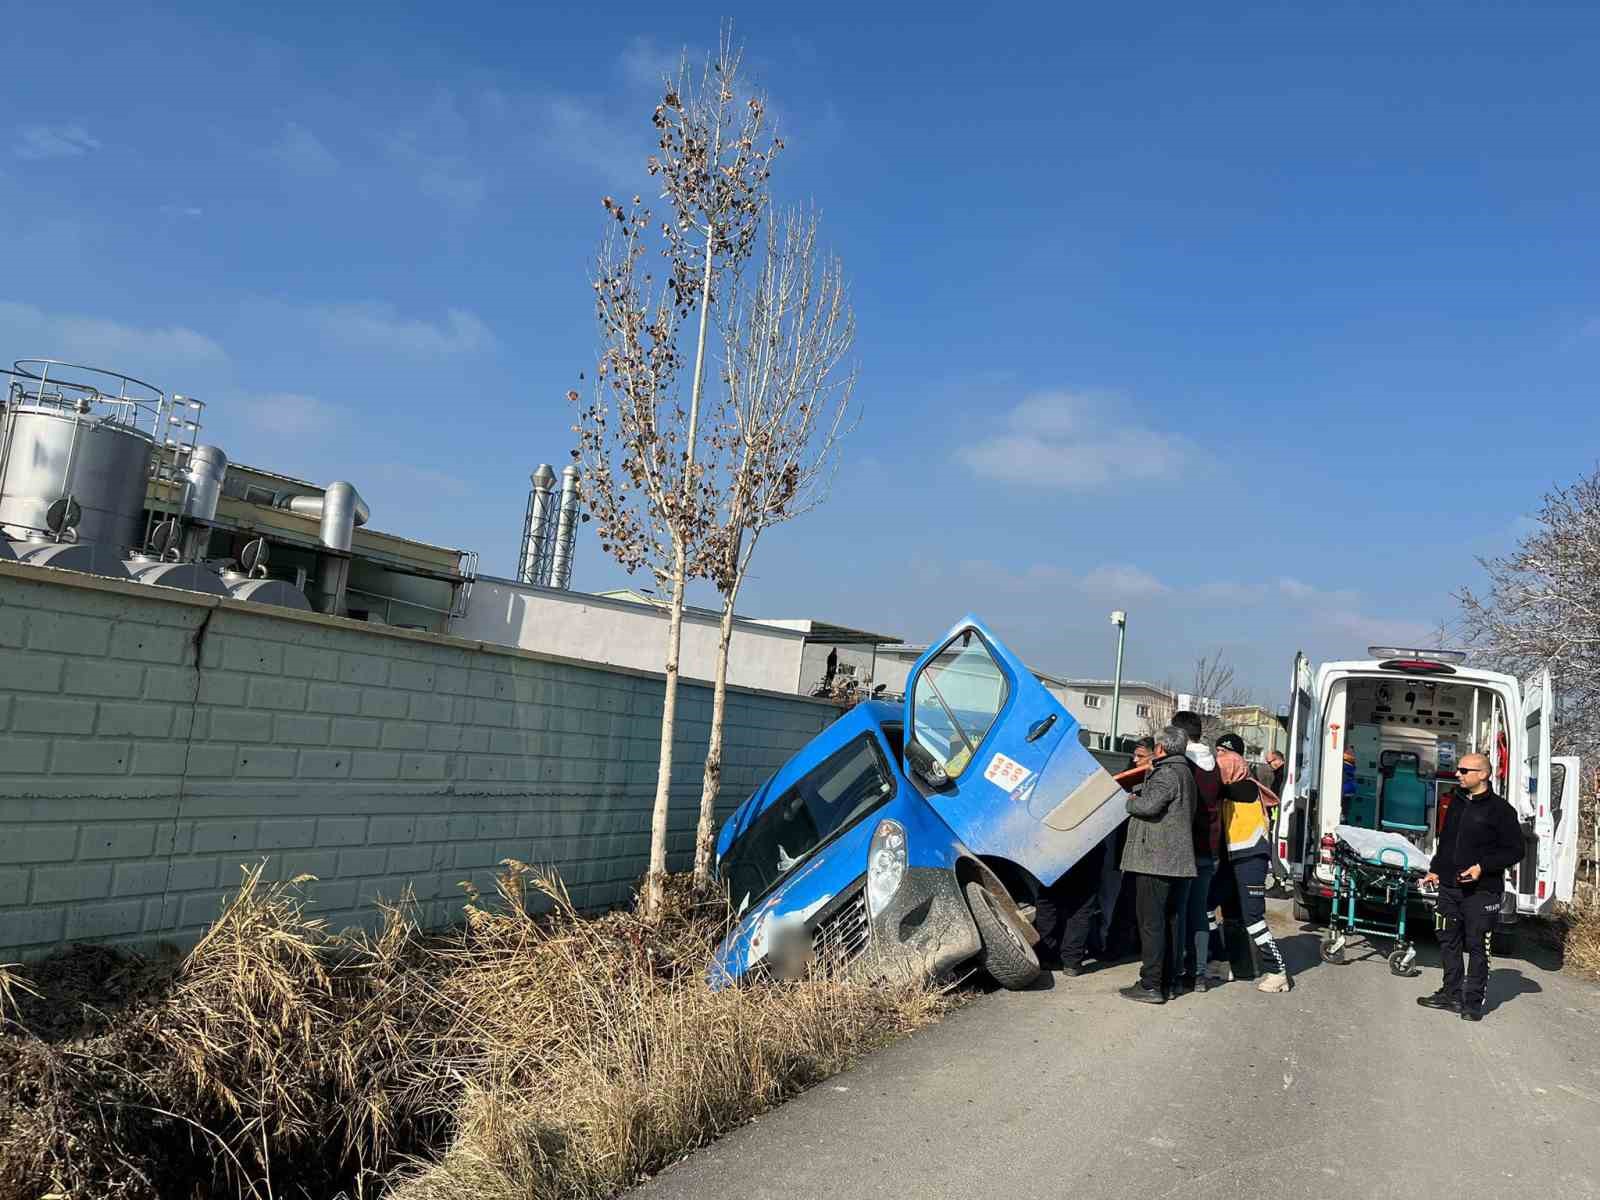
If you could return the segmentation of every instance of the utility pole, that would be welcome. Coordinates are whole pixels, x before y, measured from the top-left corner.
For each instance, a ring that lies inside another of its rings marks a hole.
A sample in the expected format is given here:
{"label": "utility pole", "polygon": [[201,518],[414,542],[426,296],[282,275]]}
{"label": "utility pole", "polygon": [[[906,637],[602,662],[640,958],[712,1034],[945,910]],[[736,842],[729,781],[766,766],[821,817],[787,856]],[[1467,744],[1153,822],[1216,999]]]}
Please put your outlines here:
{"label": "utility pole", "polygon": [[1112,701],[1112,709],[1110,727],[1110,742],[1109,749],[1113,752],[1117,752],[1120,709],[1120,696],[1127,613],[1121,609],[1110,613],[1110,621],[1119,628]]}

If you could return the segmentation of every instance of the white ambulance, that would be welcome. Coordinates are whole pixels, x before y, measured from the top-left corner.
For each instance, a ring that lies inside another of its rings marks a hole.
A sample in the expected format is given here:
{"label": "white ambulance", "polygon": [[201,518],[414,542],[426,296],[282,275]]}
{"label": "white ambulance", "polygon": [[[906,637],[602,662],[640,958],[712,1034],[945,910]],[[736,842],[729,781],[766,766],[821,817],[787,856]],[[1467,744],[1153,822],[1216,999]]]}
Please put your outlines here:
{"label": "white ambulance", "polygon": [[1466,666],[1461,652],[1369,646],[1370,660],[1327,663],[1313,670],[1303,654],[1296,656],[1292,675],[1288,758],[1278,825],[1278,851],[1294,882],[1296,918],[1323,924],[1327,918],[1334,871],[1323,841],[1341,824],[1398,832],[1431,855],[1442,817],[1453,797],[1457,761],[1470,752],[1487,754],[1493,769],[1492,786],[1514,806],[1523,825],[1525,855],[1507,874],[1507,898],[1501,920],[1547,913],[1557,901],[1572,898],[1579,848],[1579,764],[1576,758],[1552,757],[1550,722],[1553,706],[1550,674],[1545,670],[1525,693],[1516,677]]}

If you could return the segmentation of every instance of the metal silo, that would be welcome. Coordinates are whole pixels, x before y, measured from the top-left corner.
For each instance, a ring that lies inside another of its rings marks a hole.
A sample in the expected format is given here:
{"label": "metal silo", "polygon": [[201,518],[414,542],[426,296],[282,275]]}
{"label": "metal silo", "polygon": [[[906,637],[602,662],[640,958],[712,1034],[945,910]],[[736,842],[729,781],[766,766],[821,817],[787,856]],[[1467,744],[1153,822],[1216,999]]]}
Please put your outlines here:
{"label": "metal silo", "polygon": [[104,544],[124,550],[141,546],[146,496],[152,464],[168,415],[164,393],[150,385],[115,372],[46,360],[18,360],[4,412],[3,448],[0,452],[0,523],[17,537]]}

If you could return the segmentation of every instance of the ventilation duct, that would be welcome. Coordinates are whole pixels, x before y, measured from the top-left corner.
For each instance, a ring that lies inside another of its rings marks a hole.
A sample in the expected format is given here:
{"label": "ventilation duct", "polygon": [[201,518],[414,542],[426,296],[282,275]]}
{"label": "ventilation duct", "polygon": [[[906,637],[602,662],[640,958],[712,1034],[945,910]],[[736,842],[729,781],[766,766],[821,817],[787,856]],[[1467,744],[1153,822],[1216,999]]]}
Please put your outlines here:
{"label": "ventilation duct", "polygon": [[288,497],[281,506],[300,515],[320,519],[320,537],[324,547],[345,553],[351,550],[354,527],[366,524],[370,517],[370,510],[353,485],[343,480],[330,483],[321,495],[309,496],[303,495]]}
{"label": "ventilation duct", "polygon": [[182,516],[185,520],[214,521],[228,464],[227,456],[220,448],[210,445],[199,445],[190,455],[184,471],[185,489],[182,507]]}
{"label": "ventilation duct", "polygon": [[526,509],[518,577],[520,582],[544,585],[549,579],[552,543],[556,527],[553,490],[555,481],[555,474],[550,464],[540,464],[530,477],[531,488]]}
{"label": "ventilation duct", "polygon": [[300,515],[320,519],[320,539],[324,548],[318,572],[318,587],[322,597],[322,611],[331,615],[343,615],[350,570],[350,557],[354,528],[367,522],[370,516],[369,508],[351,483],[342,480],[330,483],[321,495],[287,497],[279,505]]}
{"label": "ventilation duct", "polygon": [[550,562],[548,586],[563,590],[570,587],[579,503],[578,488],[580,473],[576,466],[570,464],[562,471],[559,511]]}

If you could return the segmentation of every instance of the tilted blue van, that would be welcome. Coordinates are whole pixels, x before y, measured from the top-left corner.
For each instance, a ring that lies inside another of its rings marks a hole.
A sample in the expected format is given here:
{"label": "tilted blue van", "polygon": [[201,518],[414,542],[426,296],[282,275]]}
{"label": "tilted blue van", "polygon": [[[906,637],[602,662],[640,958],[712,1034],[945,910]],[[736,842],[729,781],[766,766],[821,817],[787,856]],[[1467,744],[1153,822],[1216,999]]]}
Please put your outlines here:
{"label": "tilted blue van", "polygon": [[790,978],[819,961],[834,969],[915,972],[940,977],[971,961],[1008,988],[1026,987],[1040,972],[1030,914],[1039,894],[1126,820],[1125,792],[1080,741],[1076,720],[978,619],[968,616],[922,656],[908,676],[903,704],[864,701],[810,741],[731,815],[719,833],[718,875],[728,888],[736,921],[717,951],[709,982],[718,987],[753,976]]}

